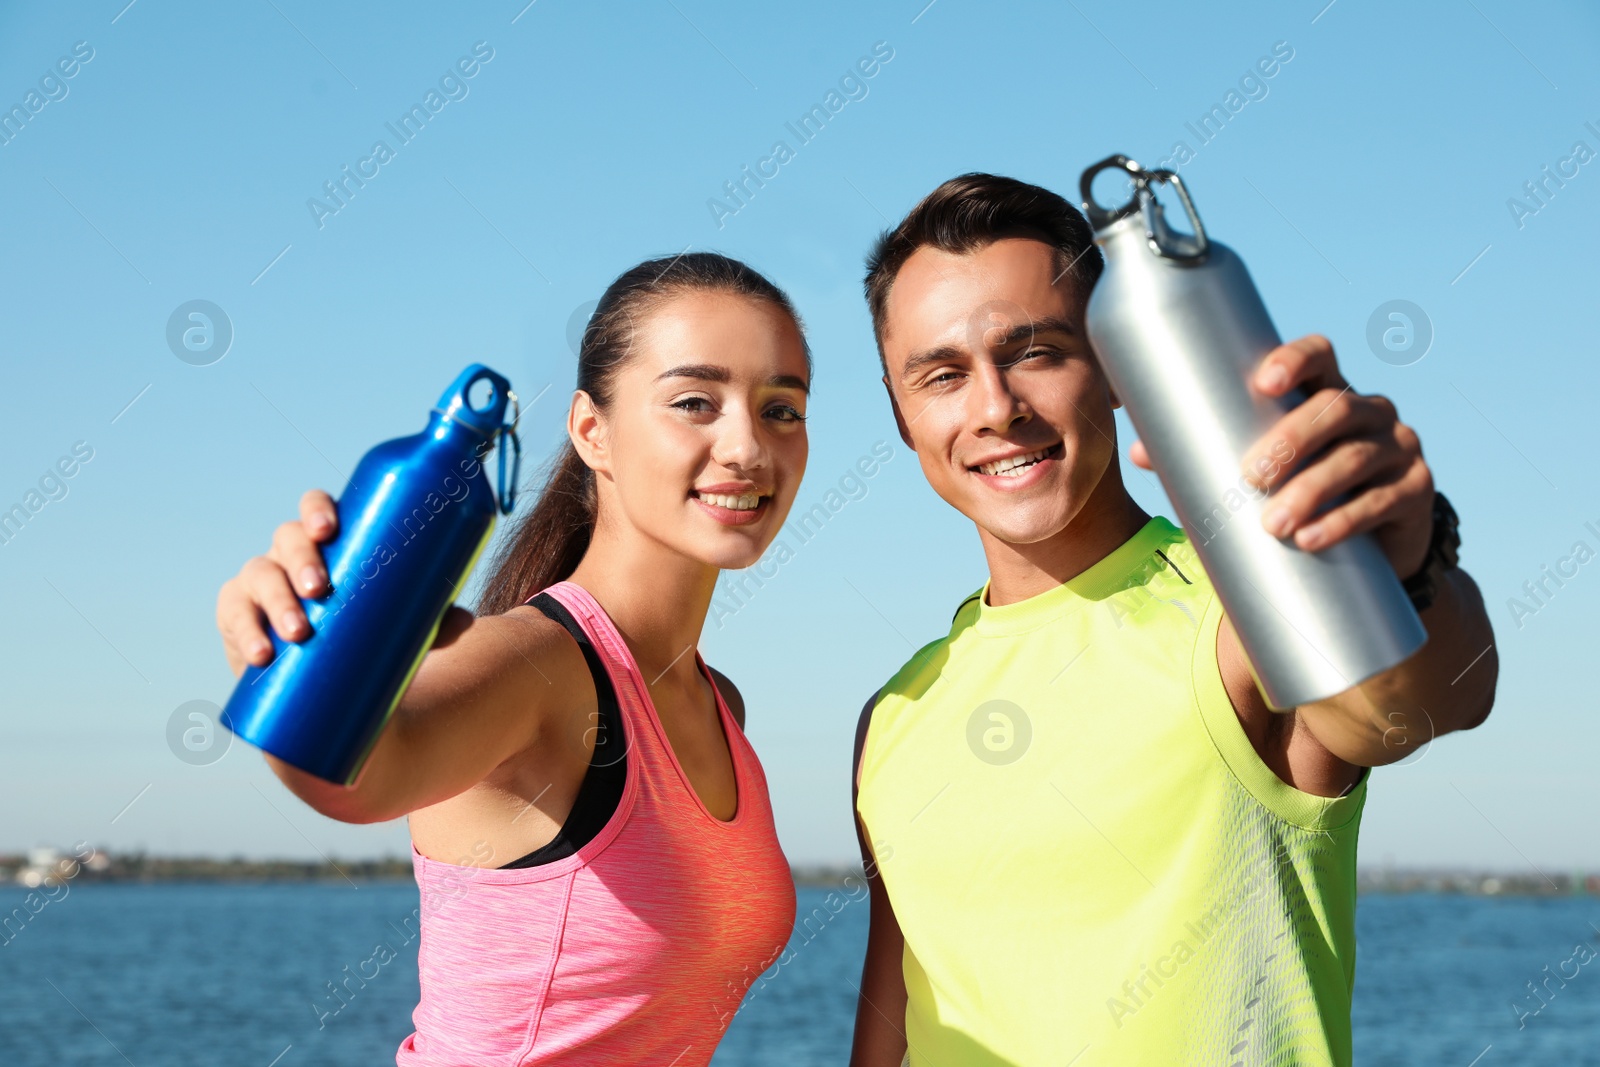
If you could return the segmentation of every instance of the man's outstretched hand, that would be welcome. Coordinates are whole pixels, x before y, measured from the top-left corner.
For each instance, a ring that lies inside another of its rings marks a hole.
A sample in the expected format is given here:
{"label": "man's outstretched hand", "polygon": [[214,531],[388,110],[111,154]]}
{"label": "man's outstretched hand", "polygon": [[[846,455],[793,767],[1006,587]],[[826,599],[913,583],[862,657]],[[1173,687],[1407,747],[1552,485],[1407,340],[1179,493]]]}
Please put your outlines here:
{"label": "man's outstretched hand", "polygon": [[[1272,492],[1261,514],[1265,529],[1307,550],[1318,550],[1362,532],[1373,533],[1399,578],[1408,578],[1424,567],[1433,532],[1433,481],[1415,431],[1399,421],[1394,405],[1384,396],[1357,394],[1340,373],[1330,341],[1312,334],[1280,346],[1266,356],[1250,384],[1261,396],[1280,397],[1299,386],[1308,398],[1283,416],[1243,456],[1242,471],[1246,482]],[[1430,639],[1403,663],[1326,700],[1293,709],[1317,743],[1296,748],[1288,743],[1299,731],[1266,728],[1274,716],[1252,682],[1237,634],[1225,619],[1218,636],[1219,667],[1234,706],[1259,753],[1286,782],[1332,795],[1355,780],[1351,769],[1396,763],[1438,735],[1479,725],[1492,709],[1498,671],[1492,629],[1477,586],[1463,569],[1453,568],[1438,575],[1434,603],[1421,614]],[[1134,442],[1129,459],[1141,468],[1151,467],[1144,445]],[[1344,769],[1326,762],[1329,754],[1344,762]]]}
{"label": "man's outstretched hand", "polygon": [[[1263,396],[1278,397],[1299,386],[1308,398],[1286,414],[1245,453],[1241,473],[1252,484],[1273,494],[1262,515],[1263,526],[1277,538],[1291,537],[1303,549],[1318,550],[1360,533],[1372,531],[1398,576],[1405,578],[1422,569],[1432,532],[1433,481],[1415,431],[1398,419],[1395,407],[1385,396],[1356,393],[1340,373],[1331,341],[1315,333],[1289,342],[1267,354],[1250,385]],[[1153,469],[1142,442],[1135,441],[1128,452],[1131,461],[1142,468]]]}

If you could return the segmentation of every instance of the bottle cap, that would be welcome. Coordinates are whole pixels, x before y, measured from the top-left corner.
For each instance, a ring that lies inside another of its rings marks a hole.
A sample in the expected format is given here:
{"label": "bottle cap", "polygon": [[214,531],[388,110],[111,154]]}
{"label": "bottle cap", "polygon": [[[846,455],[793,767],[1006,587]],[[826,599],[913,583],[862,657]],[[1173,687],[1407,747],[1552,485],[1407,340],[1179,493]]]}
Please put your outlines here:
{"label": "bottle cap", "polygon": [[467,427],[486,439],[491,439],[501,430],[507,406],[512,396],[510,384],[506,378],[481,364],[474,363],[465,368],[444,392],[434,410],[445,419]]}
{"label": "bottle cap", "polygon": [[[514,505],[520,470],[521,447],[516,427],[521,415],[520,402],[505,377],[481,364],[474,363],[465,368],[446,390],[433,410],[445,421],[468,428],[484,440],[474,453],[481,459],[492,444],[497,445],[499,473],[497,502],[502,513],[509,513]],[[511,420],[506,419],[508,405],[512,411]]]}
{"label": "bottle cap", "polygon": [[[1146,170],[1135,161],[1121,154],[1115,154],[1094,164],[1083,172],[1080,179],[1080,190],[1085,214],[1097,236],[1116,223],[1137,213],[1144,216],[1147,242],[1152,252],[1164,258],[1193,262],[1204,257],[1209,246],[1204,228],[1183,182],[1176,172],[1164,169]],[[1133,184],[1132,194],[1127,202],[1114,208],[1104,207],[1095,200],[1091,187],[1097,176],[1109,169],[1121,169],[1129,175]],[[1155,195],[1154,187],[1165,184],[1172,185],[1189,219],[1193,234],[1183,234],[1173,230],[1166,222],[1162,205]]]}

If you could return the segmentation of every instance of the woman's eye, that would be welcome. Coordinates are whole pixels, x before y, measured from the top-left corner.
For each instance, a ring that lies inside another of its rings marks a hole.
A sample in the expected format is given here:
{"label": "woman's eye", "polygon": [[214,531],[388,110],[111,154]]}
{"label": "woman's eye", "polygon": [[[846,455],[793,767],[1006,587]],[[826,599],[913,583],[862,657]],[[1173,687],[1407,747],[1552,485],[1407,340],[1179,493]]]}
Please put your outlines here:
{"label": "woman's eye", "polygon": [[768,410],[768,415],[781,422],[804,422],[806,417],[793,406],[785,404],[776,406]]}
{"label": "woman's eye", "polygon": [[693,414],[708,413],[711,409],[710,402],[703,397],[686,397],[672,403],[673,407]]}

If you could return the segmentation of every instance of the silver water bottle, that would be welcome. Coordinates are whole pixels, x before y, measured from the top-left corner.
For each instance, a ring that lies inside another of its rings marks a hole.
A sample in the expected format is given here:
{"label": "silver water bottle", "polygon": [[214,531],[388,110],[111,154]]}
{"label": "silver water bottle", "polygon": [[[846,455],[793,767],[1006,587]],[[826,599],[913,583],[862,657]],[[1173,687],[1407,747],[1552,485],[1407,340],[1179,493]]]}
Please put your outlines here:
{"label": "silver water bottle", "polygon": [[[1267,497],[1243,479],[1243,454],[1284,414],[1306,399],[1299,389],[1279,399],[1262,395],[1249,384],[1263,357],[1282,342],[1243,263],[1231,249],[1207,237],[1182,180],[1170,170],[1149,171],[1118,154],[1085,170],[1080,185],[1086,213],[1105,256],[1105,270],[1087,301],[1086,332],[1241,640],[1257,683],[1270,706],[1280,711],[1329,697],[1405,660],[1426,641],[1426,631],[1375,538],[1364,534],[1312,553],[1269,534],[1260,521]],[[1132,198],[1109,210],[1096,202],[1090,187],[1098,174],[1121,169],[1133,182]],[[1171,185],[1189,219],[1192,235],[1169,229],[1154,191],[1159,185]],[[1292,471],[1311,457],[1288,454],[1273,459]]]}

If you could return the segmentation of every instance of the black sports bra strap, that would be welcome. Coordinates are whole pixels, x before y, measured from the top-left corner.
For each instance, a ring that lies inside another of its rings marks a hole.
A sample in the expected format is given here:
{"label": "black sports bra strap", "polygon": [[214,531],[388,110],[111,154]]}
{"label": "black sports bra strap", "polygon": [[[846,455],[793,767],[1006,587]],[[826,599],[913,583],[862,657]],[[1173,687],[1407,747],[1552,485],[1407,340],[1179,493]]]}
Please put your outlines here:
{"label": "black sports bra strap", "polygon": [[503,868],[526,868],[546,864],[573,854],[599,834],[617,811],[625,787],[627,746],[623,718],[611,677],[589,636],[566,607],[547,593],[541,593],[527,602],[565,628],[579,646],[593,679],[597,701],[596,739],[589,766],[571,810],[560,830],[552,841],[514,862],[505,864]]}
{"label": "black sports bra strap", "polygon": [[528,601],[528,606],[534,607],[568,631],[578,645],[593,676],[597,694],[602,701],[608,700],[615,706],[616,696],[609,674],[594,647],[588,634],[567,608],[547,592],[542,592]]}
{"label": "black sports bra strap", "polygon": [[[535,607],[568,631],[579,647],[589,669],[596,690],[598,718],[595,756],[591,759],[591,766],[606,765],[621,761],[625,755],[625,744],[611,745],[611,731],[615,729],[619,743],[625,730],[619,703],[610,674],[587,633],[566,607],[545,591],[530,599],[529,605]],[[605,756],[600,755],[602,747],[609,750]]]}

